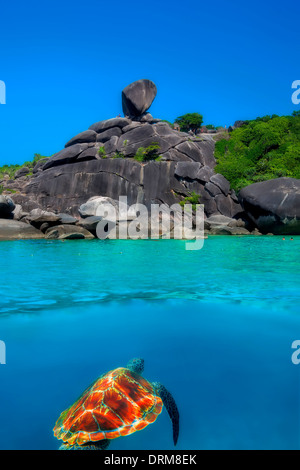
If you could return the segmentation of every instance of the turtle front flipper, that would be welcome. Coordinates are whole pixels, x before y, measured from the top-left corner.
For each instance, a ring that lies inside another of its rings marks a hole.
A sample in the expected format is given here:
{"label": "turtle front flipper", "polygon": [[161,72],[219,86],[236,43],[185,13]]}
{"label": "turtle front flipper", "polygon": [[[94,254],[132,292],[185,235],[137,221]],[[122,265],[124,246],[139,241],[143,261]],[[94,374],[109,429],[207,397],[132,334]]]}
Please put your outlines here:
{"label": "turtle front flipper", "polygon": [[161,384],[157,382],[152,384],[155,389],[156,393],[160,396],[166,408],[170,418],[172,422],[173,432],[173,437],[174,445],[176,446],[178,438],[179,432],[179,412],[177,406],[173,397],[169,391]]}

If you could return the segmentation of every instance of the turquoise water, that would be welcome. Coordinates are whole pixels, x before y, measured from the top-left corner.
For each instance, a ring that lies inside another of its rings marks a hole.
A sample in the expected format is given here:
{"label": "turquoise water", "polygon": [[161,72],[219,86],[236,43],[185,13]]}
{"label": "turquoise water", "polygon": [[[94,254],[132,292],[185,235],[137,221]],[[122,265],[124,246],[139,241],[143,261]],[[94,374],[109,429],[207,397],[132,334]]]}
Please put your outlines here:
{"label": "turquoise water", "polygon": [[[52,436],[52,429],[57,418],[97,376],[113,368],[125,365],[130,358],[139,356],[145,359],[145,378],[162,382],[172,392],[180,410],[181,428],[177,449],[288,449],[300,447],[300,367],[291,363],[291,343],[300,337],[299,287],[300,275],[300,237],[284,240],[280,237],[209,237],[200,251],[185,251],[185,241],[162,240],[150,241],[36,241],[2,242],[0,246],[0,265],[2,276],[0,291],[0,339],[6,342],[8,364],[0,366],[0,449],[57,449],[58,441]],[[173,449],[170,422],[164,410],[155,423],[130,436],[112,441],[110,449]]]}

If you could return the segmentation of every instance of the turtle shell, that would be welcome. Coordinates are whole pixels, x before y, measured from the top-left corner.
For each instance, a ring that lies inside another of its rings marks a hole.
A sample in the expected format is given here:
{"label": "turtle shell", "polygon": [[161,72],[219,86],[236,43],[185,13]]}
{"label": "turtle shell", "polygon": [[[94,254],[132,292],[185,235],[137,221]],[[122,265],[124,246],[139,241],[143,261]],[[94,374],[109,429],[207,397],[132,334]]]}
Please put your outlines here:
{"label": "turtle shell", "polygon": [[157,417],[162,411],[163,405],[161,398],[157,395],[151,383],[139,375],[126,368],[118,368],[100,377],[87,389],[75,403],[61,414],[54,428],[54,435],[70,445],[81,445],[106,439],[111,439],[128,435],[144,428],[155,421]]}

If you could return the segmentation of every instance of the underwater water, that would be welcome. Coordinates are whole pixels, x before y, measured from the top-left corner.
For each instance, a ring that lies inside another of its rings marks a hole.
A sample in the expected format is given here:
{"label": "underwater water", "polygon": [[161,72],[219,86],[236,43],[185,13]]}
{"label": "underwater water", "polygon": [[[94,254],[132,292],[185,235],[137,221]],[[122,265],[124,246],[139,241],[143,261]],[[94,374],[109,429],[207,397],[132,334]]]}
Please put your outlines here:
{"label": "underwater water", "polygon": [[[160,381],[172,392],[180,412],[180,434],[176,449],[300,449],[300,367],[291,363],[292,342],[300,338],[300,269],[300,237],[284,240],[278,236],[246,237],[208,237],[200,251],[186,251],[184,241],[164,240],[22,241],[0,243],[0,266],[2,277],[0,288],[0,339],[6,343],[6,364],[0,364],[0,449],[58,449],[59,443],[51,431],[59,414],[74,402],[86,387],[104,372],[126,364],[133,357],[143,357],[145,361],[144,377],[151,381]],[[110,450],[174,449],[170,422],[165,408],[156,421],[142,431],[111,441]]]}

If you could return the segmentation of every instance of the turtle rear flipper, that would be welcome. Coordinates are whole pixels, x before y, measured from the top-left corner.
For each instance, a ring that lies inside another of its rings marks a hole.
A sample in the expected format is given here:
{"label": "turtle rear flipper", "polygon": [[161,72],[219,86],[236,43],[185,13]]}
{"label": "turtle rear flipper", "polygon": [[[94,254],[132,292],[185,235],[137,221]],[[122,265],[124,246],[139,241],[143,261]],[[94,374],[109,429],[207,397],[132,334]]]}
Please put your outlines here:
{"label": "turtle rear flipper", "polygon": [[177,406],[173,397],[169,391],[161,384],[156,381],[153,385],[157,393],[162,400],[166,408],[170,418],[172,422],[173,432],[173,437],[174,445],[176,446],[178,438],[179,432],[179,412]]}

